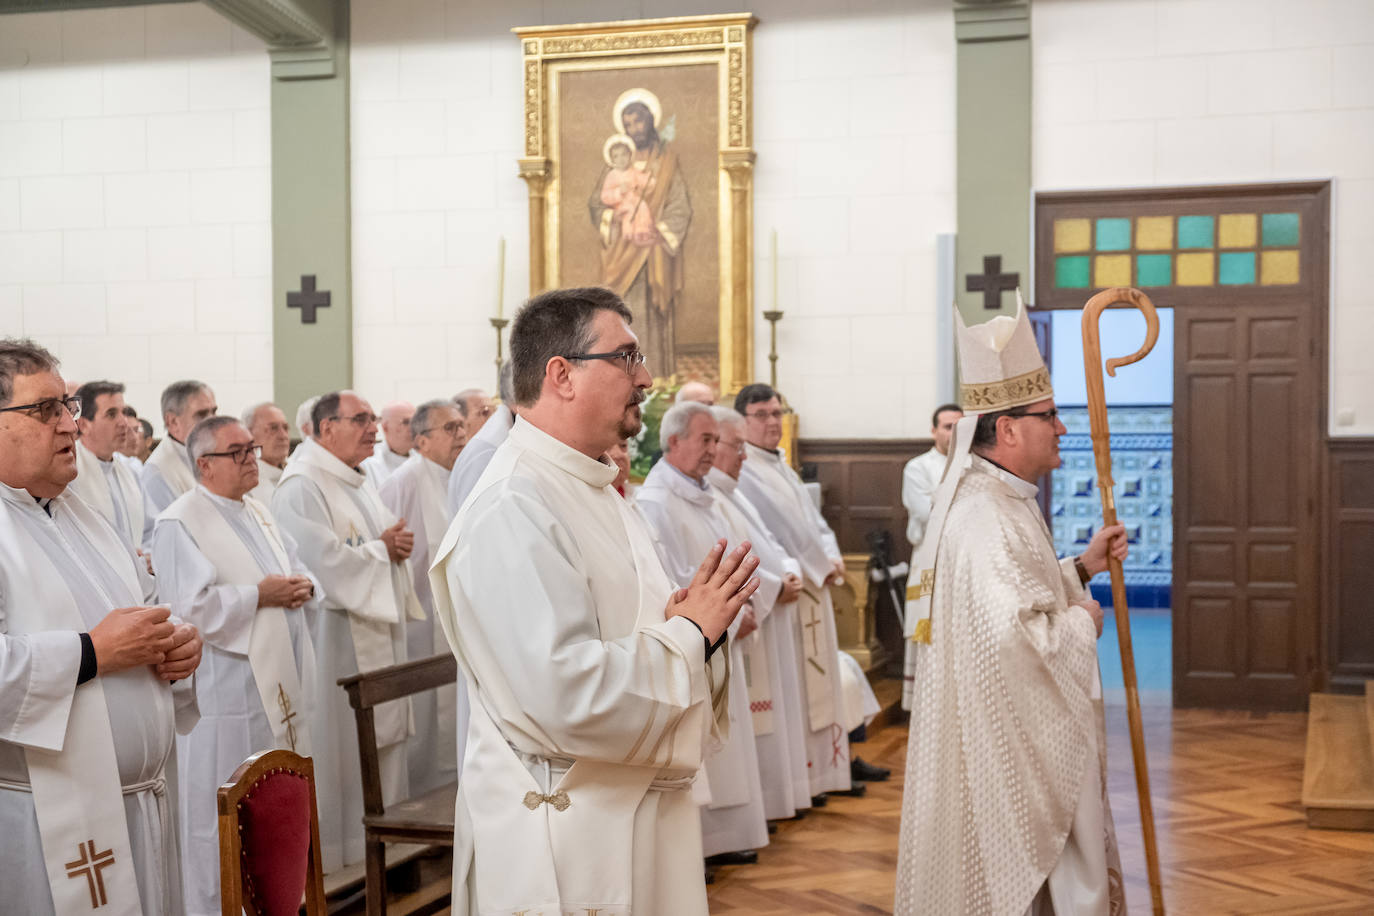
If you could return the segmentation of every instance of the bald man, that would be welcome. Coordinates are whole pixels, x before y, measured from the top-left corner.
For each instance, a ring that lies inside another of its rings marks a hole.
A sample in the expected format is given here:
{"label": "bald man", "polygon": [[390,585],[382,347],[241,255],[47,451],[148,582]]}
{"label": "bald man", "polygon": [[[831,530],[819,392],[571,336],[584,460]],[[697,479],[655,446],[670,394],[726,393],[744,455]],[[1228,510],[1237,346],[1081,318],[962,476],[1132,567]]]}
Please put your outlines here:
{"label": "bald man", "polygon": [[411,421],[416,409],[410,402],[397,401],[383,407],[380,417],[380,429],[382,434],[377,443],[373,456],[366,459],[361,466],[375,487],[379,488],[408,459],[415,441],[411,429]]}
{"label": "bald man", "polygon": [[709,406],[716,405],[716,394],[713,387],[704,382],[693,380],[683,384],[676,395],[675,402],[679,404],[690,401],[698,402]]}

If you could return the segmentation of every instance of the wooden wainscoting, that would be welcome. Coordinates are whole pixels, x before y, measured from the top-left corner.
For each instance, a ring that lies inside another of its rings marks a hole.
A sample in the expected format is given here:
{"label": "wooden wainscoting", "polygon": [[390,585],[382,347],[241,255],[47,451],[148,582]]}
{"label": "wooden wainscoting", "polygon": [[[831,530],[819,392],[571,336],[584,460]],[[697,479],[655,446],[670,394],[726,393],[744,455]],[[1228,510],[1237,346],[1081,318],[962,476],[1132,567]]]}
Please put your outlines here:
{"label": "wooden wainscoting", "polygon": [[896,562],[909,560],[911,546],[905,537],[906,513],[901,500],[902,472],[906,462],[933,447],[930,439],[803,439],[798,442],[798,453],[804,479],[818,481],[822,487],[822,513],[836,534],[842,552],[868,554],[870,550],[866,537],[871,530],[883,529],[891,532]]}
{"label": "wooden wainscoting", "polygon": [[1329,690],[1343,692],[1363,692],[1365,680],[1374,679],[1374,438],[1338,439],[1328,439],[1327,542],[1325,546],[1326,611],[1322,625]]}

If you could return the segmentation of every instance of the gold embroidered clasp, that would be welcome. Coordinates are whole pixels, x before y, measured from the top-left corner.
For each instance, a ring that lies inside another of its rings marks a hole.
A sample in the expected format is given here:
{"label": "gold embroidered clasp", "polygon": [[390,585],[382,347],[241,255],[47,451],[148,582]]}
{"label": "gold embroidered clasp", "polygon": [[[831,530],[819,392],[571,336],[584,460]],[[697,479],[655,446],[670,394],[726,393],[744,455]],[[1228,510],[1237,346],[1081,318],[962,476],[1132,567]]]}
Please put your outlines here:
{"label": "gold embroidered clasp", "polygon": [[921,570],[919,581],[916,585],[910,585],[907,590],[907,600],[917,600],[925,596],[933,594],[933,588],[935,571],[932,567],[932,569]]}
{"label": "gold embroidered clasp", "polygon": [[530,810],[534,811],[542,804],[546,803],[558,811],[565,811],[570,805],[570,799],[566,791],[561,790],[548,795],[533,791],[526,792],[522,803]]}

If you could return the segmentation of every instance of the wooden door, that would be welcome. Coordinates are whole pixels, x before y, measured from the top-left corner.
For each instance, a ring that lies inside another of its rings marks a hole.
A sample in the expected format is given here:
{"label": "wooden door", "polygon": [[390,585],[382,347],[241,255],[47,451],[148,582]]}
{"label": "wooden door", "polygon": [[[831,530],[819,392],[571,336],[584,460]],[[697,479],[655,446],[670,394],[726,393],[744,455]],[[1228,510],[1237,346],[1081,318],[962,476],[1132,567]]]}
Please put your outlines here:
{"label": "wooden door", "polygon": [[1176,706],[1303,707],[1313,669],[1318,598],[1317,570],[1320,412],[1313,409],[1317,391],[1313,310],[1307,301],[1255,302],[1236,292],[1234,299],[1218,295],[1216,303],[1175,311],[1174,681]]}

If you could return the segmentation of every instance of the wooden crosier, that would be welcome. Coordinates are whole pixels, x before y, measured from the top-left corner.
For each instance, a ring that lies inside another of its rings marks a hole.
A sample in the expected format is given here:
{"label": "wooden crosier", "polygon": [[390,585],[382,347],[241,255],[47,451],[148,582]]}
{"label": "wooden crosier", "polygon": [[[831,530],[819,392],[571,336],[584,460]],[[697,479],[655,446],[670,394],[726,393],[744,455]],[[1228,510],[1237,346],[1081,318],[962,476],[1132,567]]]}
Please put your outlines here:
{"label": "wooden crosier", "polygon": [[[1109,423],[1105,397],[1098,321],[1103,310],[1117,303],[1128,303],[1143,312],[1147,327],[1146,341],[1133,355],[1108,359],[1105,364],[1106,373],[1114,377],[1116,368],[1137,362],[1150,352],[1157,341],[1159,330],[1158,316],[1150,299],[1136,288],[1118,287],[1104,290],[1093,296],[1085,306],[1082,327],[1088,404],[1099,491],[1105,527],[1117,524],[1111,463]],[[1130,633],[1130,627],[1122,563],[1108,553],[1108,564],[1126,697],[1129,726],[1152,906],[1155,916],[1164,916],[1164,906],[1140,706]]]}

